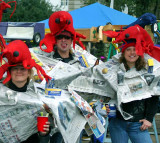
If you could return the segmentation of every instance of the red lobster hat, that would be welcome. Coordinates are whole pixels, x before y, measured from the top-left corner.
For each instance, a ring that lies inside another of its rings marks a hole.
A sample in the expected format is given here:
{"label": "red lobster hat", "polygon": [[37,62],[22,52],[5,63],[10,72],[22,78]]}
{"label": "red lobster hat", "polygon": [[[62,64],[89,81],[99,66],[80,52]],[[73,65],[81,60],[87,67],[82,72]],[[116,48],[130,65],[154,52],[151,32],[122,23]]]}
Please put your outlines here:
{"label": "red lobster hat", "polygon": [[[81,34],[76,32],[73,26],[73,21],[72,17],[68,12],[64,11],[57,11],[59,12],[55,12],[50,16],[49,21],[49,25],[51,33],[46,34],[44,38],[40,41],[40,45],[41,50],[49,53],[53,51],[54,51],[54,46],[56,43],[56,41],[55,36],[59,34],[63,31],[67,31],[71,33],[73,36],[73,46],[75,49],[75,45],[76,41],[78,41],[80,45],[84,50],[86,48],[84,47],[82,42],[80,41],[80,37],[81,38],[85,39],[86,37],[85,36]],[[41,47],[43,44],[48,48],[46,49],[42,49],[42,47]]]}
{"label": "red lobster hat", "polygon": [[28,47],[23,41],[19,40],[16,40],[11,42],[7,45],[4,44],[6,43],[3,43],[4,47],[5,48],[1,49],[2,53],[1,58],[1,64],[4,57],[7,58],[8,61],[0,67],[0,79],[2,79],[4,73],[7,71],[7,76],[3,82],[3,85],[11,79],[10,71],[9,73],[9,67],[15,66],[21,63],[22,64],[24,68],[28,69],[32,69],[34,66],[37,70],[38,76],[42,79],[43,79],[41,75],[42,74],[48,83],[48,79],[51,79],[45,72],[40,65],[36,64],[34,60],[34,59],[31,58],[31,55]]}
{"label": "red lobster hat", "polygon": [[133,39],[129,39],[131,40],[127,40],[124,42],[126,43],[121,46],[122,48],[121,52],[123,53],[125,50],[127,48],[131,46],[135,46],[134,47],[136,46],[136,41]]}
{"label": "red lobster hat", "polygon": [[11,3],[15,3],[15,6],[13,11],[10,16],[10,19],[12,17],[13,13],[14,13],[16,8],[16,3],[17,5],[16,1],[11,1],[6,3],[2,0],[0,0],[0,21],[1,23],[3,13],[7,8],[11,8],[12,7],[8,4]]}
{"label": "red lobster hat", "polygon": [[[103,31],[103,35],[104,34],[109,37],[114,38],[115,38],[115,42],[114,40],[113,43],[117,43],[124,42],[124,45],[122,47],[125,49],[122,49],[122,53],[127,47],[132,46],[136,45],[135,46],[137,55],[142,56],[143,58],[143,54],[146,53],[148,54],[159,61],[160,61],[160,48],[155,46],[150,36],[147,31],[140,26],[138,25],[134,25],[136,26],[132,26],[123,31],[118,32],[112,31]],[[132,40],[130,39],[135,40],[135,42],[127,43],[128,40]]]}

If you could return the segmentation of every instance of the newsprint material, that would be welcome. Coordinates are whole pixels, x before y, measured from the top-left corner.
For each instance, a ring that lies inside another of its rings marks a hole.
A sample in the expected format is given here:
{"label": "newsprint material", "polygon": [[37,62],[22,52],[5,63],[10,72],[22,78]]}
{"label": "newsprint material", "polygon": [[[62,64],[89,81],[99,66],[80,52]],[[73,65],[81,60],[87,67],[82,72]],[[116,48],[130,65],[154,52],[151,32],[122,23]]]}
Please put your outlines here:
{"label": "newsprint material", "polygon": [[90,135],[91,135],[93,131],[93,133],[98,139],[105,131],[105,129],[102,124],[98,117],[97,117],[95,113],[89,104],[80,96],[74,91],[70,89],[69,88],[69,92],[72,94],[71,97],[72,100],[75,104],[81,111],[86,119],[88,124],[90,127],[89,131],[91,128],[92,132],[88,133],[90,132],[87,132],[89,136]]}
{"label": "newsprint material", "polygon": [[66,143],[71,143],[72,140],[72,143],[76,143],[77,140],[80,135],[81,131],[83,130],[86,123],[86,121],[84,117],[80,113],[80,109],[79,111],[75,104],[71,101],[70,97],[70,93],[66,90],[62,90],[61,95],[62,96],[55,96],[55,98],[50,98],[43,96],[41,96],[41,100],[50,107],[51,110],[53,114],[53,116],[56,120],[58,129],[59,129],[62,135],[65,142]]}
{"label": "newsprint material", "polygon": [[31,88],[26,92],[16,92],[6,87],[1,83],[0,84],[0,110],[0,143],[19,143],[25,140],[33,134],[38,132],[37,129],[37,117],[39,112],[44,111],[43,108],[43,103],[39,100],[37,95],[35,93]]}

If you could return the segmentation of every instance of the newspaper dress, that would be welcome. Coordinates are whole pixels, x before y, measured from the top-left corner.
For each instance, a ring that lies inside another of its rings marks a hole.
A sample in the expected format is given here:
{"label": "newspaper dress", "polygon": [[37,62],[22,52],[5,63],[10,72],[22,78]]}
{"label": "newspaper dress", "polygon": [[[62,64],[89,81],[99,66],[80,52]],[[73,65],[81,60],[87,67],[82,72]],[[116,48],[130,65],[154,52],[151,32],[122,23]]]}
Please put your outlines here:
{"label": "newspaper dress", "polygon": [[[145,53],[144,57],[146,61],[149,59],[153,59],[154,62],[153,73],[148,73],[148,67],[145,68],[147,69],[143,69],[140,71],[136,71],[136,69],[134,68],[126,72],[125,68],[123,64],[119,64],[118,60],[120,56],[120,54],[118,54],[114,56],[114,57],[104,64],[98,66],[97,68],[99,72],[103,77],[109,83],[110,87],[110,88],[114,89],[115,92],[117,92],[117,106],[122,115],[126,120],[132,118],[132,116],[127,113],[123,112],[123,111],[121,108],[121,103],[125,103],[133,101],[138,100],[149,98],[152,96],[155,96],[160,95],[160,70],[160,63],[148,55],[146,54]],[[123,74],[123,82],[120,83],[122,84],[118,84],[117,74],[118,72],[122,72]],[[102,71],[105,68],[107,68],[108,72],[104,74]]]}
{"label": "newspaper dress", "polygon": [[[86,123],[86,122],[90,122],[91,123],[81,112],[77,107],[77,104],[70,99],[76,94],[72,95],[75,91],[71,92],[68,91],[68,87],[74,80],[78,80],[82,84],[86,83],[78,79],[82,76],[88,77],[91,76],[93,72],[93,68],[92,67],[96,61],[97,58],[91,55],[86,51],[81,50],[81,48],[77,47],[73,54],[74,60],[73,60],[68,63],[64,63],[55,59],[51,58],[53,53],[49,54],[44,53],[40,51],[37,48],[32,50],[32,51],[39,59],[43,64],[43,65],[47,65],[50,69],[47,74],[53,78],[54,80],[54,87],[52,88],[56,88],[61,90],[61,94],[58,96],[54,96],[51,100],[51,96],[49,96],[45,95],[41,100],[48,105],[51,109],[53,113],[53,115],[56,120],[58,129],[59,129],[66,143],[71,143],[69,142],[75,143]],[[96,115],[90,118],[90,120],[94,118],[94,123],[90,124],[91,125],[89,126],[99,127],[94,129],[91,127],[91,128],[96,135],[99,136],[103,134],[104,130],[103,126],[101,126],[101,123]],[[83,54],[88,59],[90,67],[86,68],[82,66],[78,58],[78,57],[82,55]],[[37,84],[37,88],[40,88],[45,89],[45,81],[42,81],[38,86]],[[103,92],[103,96],[105,94],[103,89],[98,90],[98,88],[96,89],[94,93],[98,93],[99,91]],[[94,89],[93,85],[88,84],[88,85],[90,89]],[[76,88],[70,86],[70,90],[76,90],[77,92]],[[92,95],[93,96],[88,96],[90,100],[92,100],[94,96]],[[82,99],[78,102],[81,104]],[[87,96],[83,94],[80,95],[84,95],[83,97]],[[81,88],[80,84],[78,88]],[[97,81],[94,82],[97,84]],[[88,99],[87,102],[89,101]]]}
{"label": "newspaper dress", "polygon": [[29,84],[26,92],[17,92],[12,90],[0,83],[0,110],[0,142],[3,143],[19,143],[25,140],[33,134],[38,132],[37,129],[37,116],[38,116],[40,112],[44,111],[43,108],[43,104],[39,99],[39,98],[36,93],[34,87],[32,83]]}

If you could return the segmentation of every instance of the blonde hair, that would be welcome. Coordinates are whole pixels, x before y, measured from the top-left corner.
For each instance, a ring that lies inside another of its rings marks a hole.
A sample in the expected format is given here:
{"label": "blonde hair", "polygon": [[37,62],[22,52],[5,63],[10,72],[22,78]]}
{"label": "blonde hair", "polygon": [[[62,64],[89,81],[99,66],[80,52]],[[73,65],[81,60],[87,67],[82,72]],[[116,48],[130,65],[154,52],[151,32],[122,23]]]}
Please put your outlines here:
{"label": "blonde hair", "polygon": [[32,69],[28,69],[29,73],[28,81],[32,80],[30,79],[34,80],[34,70]]}
{"label": "blonde hair", "polygon": [[[30,82],[31,78],[34,82],[34,73],[33,69],[27,69],[29,73],[29,75],[27,79],[27,82]],[[5,84],[8,88],[9,87],[9,83],[11,80],[11,79]],[[9,73],[11,70],[11,66],[9,69]]]}

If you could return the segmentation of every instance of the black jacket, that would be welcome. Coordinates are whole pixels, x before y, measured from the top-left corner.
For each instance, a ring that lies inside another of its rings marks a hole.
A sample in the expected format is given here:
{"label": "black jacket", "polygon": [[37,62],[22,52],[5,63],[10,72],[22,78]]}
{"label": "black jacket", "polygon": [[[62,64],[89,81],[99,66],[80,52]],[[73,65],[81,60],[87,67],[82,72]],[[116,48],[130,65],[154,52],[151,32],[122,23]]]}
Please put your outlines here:
{"label": "black jacket", "polygon": [[[135,122],[139,122],[139,120],[144,119],[148,120],[148,122],[149,120],[152,124],[153,118],[155,115],[158,109],[158,105],[159,97],[157,96],[153,96],[153,97],[141,100],[134,101],[127,103],[123,103],[122,106],[123,111],[124,111],[132,115],[133,117],[132,119],[126,120],[128,121]],[[120,113],[121,112],[117,111],[117,118],[121,119],[125,120],[124,119]]]}

